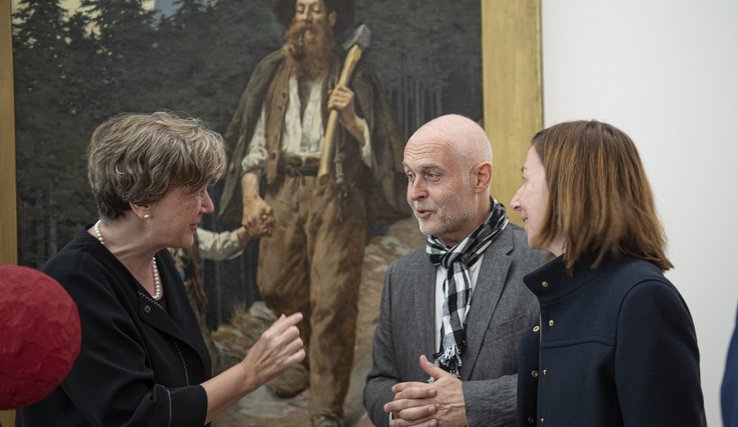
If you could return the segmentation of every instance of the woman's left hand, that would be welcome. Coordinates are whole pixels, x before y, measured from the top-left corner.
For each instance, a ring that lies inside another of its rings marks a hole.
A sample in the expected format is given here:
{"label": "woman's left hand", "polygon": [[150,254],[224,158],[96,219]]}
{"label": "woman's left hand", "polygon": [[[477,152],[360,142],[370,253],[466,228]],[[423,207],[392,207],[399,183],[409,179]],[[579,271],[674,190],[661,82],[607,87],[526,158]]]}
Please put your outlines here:
{"label": "woman's left hand", "polygon": [[268,328],[250,350],[242,362],[247,371],[257,379],[258,386],[262,385],[294,365],[302,361],[305,357],[305,351],[303,347],[303,342],[299,335],[299,331],[296,325],[304,318],[300,312],[288,316],[283,315]]}

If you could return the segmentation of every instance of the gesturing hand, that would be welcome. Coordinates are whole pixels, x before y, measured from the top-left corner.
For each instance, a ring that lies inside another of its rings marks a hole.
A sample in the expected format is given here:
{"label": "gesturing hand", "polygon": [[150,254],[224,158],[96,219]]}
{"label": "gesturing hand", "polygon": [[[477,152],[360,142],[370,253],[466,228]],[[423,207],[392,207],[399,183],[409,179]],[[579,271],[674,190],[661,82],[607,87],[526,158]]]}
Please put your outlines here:
{"label": "gesturing hand", "polygon": [[302,313],[294,313],[288,317],[283,315],[268,328],[250,350],[242,362],[246,370],[256,377],[259,385],[264,384],[290,367],[302,361],[305,357],[305,352],[302,340],[299,335],[299,331],[296,325],[303,319]]}

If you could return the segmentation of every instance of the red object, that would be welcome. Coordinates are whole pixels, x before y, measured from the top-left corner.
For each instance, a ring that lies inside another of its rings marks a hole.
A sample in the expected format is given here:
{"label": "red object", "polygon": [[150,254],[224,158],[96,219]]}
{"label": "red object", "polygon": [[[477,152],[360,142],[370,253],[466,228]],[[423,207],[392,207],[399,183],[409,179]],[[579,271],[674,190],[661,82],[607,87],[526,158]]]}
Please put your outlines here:
{"label": "red object", "polygon": [[23,407],[44,398],[59,385],[69,372],[80,351],[81,339],[80,320],[76,305],[64,288],[55,280],[42,272],[30,268],[12,265],[0,265],[0,409],[10,409]]}

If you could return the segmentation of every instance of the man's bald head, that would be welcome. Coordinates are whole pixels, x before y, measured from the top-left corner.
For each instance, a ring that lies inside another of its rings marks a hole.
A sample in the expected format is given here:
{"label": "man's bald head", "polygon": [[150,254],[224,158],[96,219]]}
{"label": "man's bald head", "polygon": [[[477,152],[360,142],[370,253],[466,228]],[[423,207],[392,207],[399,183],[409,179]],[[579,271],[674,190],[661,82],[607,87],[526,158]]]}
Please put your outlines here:
{"label": "man's bald head", "polygon": [[447,114],[434,119],[421,126],[410,138],[405,147],[429,143],[436,143],[447,146],[450,151],[459,157],[460,163],[466,170],[482,162],[492,162],[491,144],[485,132],[477,123],[466,117],[454,114]]}
{"label": "man's bald head", "polygon": [[490,212],[490,199],[489,190],[492,176],[490,143],[482,128],[470,119],[457,115],[444,115],[427,123],[415,132],[404,148],[403,167],[408,178],[407,199],[417,218],[422,232],[439,238],[447,244],[453,245],[459,242],[482,223]]}

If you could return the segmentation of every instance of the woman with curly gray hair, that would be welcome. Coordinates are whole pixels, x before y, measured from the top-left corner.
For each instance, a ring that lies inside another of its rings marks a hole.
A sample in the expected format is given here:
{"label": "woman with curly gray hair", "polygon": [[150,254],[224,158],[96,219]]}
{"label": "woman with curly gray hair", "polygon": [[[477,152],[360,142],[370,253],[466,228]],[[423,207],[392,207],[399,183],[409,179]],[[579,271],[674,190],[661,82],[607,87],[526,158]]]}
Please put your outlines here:
{"label": "woman with curly gray hair", "polygon": [[221,136],[206,128],[197,119],[184,119],[168,113],[159,112],[152,114],[123,114],[106,121],[93,132],[89,148],[88,175],[100,216],[97,222],[81,232],[44,266],[44,271],[61,283],[77,304],[82,325],[82,349],[70,374],[50,396],[19,411],[18,424],[24,426],[119,426],[202,426],[247,394],[304,358],[305,354],[296,324],[302,319],[302,315],[282,316],[269,328],[239,364],[212,378],[210,360],[180,277],[166,248],[186,248],[191,246],[202,215],[214,212],[207,187],[222,175],[226,161]]}

